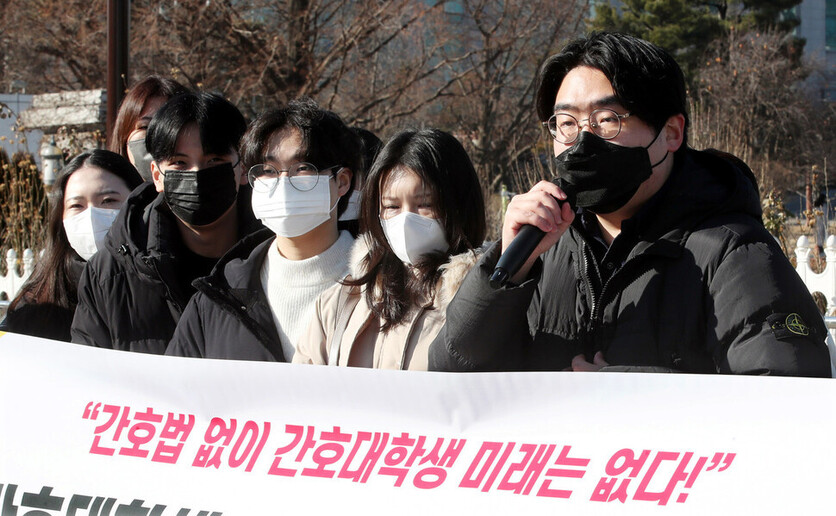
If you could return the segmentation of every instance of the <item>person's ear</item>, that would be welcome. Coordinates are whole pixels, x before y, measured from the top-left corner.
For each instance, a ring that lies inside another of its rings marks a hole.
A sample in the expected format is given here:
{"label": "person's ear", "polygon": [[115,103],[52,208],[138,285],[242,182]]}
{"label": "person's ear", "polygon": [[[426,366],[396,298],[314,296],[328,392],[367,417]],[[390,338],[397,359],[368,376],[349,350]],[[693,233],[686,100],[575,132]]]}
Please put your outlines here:
{"label": "person's ear", "polygon": [[243,164],[239,157],[238,163],[233,170],[238,178],[239,185],[246,185],[248,182],[247,173],[244,169]]}
{"label": "person's ear", "polygon": [[151,162],[151,168],[152,178],[156,188],[157,192],[164,192],[164,175],[155,160]]}
{"label": "person's ear", "polygon": [[336,176],[336,180],[338,191],[338,196],[341,197],[345,195],[349,191],[351,187],[352,171],[347,168],[342,168]]}
{"label": "person's ear", "polygon": [[666,147],[669,152],[676,152],[684,144],[685,124],[685,117],[681,114],[677,114],[669,117],[663,129],[665,132],[664,139],[665,137]]}

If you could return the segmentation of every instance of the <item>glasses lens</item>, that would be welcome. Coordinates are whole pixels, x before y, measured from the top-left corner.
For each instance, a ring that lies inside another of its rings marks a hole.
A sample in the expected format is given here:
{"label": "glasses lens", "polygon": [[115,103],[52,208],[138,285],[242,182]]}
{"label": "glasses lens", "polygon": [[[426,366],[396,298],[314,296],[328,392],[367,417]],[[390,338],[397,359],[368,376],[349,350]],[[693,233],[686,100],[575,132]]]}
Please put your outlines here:
{"label": "glasses lens", "polygon": [[609,139],[613,138],[619,134],[621,127],[621,119],[616,112],[608,109],[601,109],[595,111],[590,114],[590,124],[594,133],[604,139]]}
{"label": "glasses lens", "polygon": [[308,191],[314,188],[318,182],[319,178],[319,170],[313,164],[302,162],[293,165],[288,172],[288,176],[291,186],[300,191]]}
{"label": "glasses lens", "polygon": [[254,191],[261,192],[269,192],[276,181],[279,175],[278,171],[273,167],[267,164],[257,164],[250,168],[248,172],[248,181]]}
{"label": "glasses lens", "polygon": [[549,121],[549,129],[556,141],[563,143],[571,143],[576,139],[579,131],[578,122],[573,116],[563,113],[559,113],[552,116]]}

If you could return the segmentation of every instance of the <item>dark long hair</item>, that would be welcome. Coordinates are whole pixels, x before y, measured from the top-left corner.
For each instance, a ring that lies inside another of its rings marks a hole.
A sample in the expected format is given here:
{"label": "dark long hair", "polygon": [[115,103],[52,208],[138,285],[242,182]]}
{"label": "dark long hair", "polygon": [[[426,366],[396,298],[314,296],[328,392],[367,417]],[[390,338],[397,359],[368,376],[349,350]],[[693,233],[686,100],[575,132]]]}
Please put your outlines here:
{"label": "dark long hair", "polygon": [[81,259],[69,244],[63,224],[64,198],[67,183],[71,175],[84,166],[93,166],[111,173],[122,179],[131,191],[143,182],[142,178],[127,158],[113,152],[104,150],[93,150],[81,154],[72,159],[59,173],[51,192],[44,254],[37,262],[34,270],[8,308],[12,310],[21,302],[36,304],[47,303],[66,308],[73,309],[77,303],[78,273]]}
{"label": "dark long hair", "polygon": [[[440,273],[439,267],[453,256],[478,247],[482,244],[486,234],[485,208],[481,186],[471,160],[458,140],[448,133],[435,129],[417,131],[411,130],[401,132],[392,137],[380,151],[363,186],[360,208],[361,231],[369,246],[369,252],[363,263],[367,273],[358,278],[347,280],[345,284],[365,287],[366,300],[373,312],[384,320],[383,331],[395,326],[404,320],[411,307],[421,299],[433,300]],[[391,172],[405,168],[416,173],[430,190],[436,213],[445,231],[446,239],[450,246],[448,251],[428,254],[414,264],[414,273],[397,257],[387,241],[379,219],[382,190]]]}
{"label": "dark long hair", "polygon": [[145,78],[136,84],[130,89],[120,105],[109,143],[109,150],[127,158],[127,143],[128,137],[133,130],[147,101],[150,99],[159,97],[167,100],[181,93],[188,91],[186,87],[174,80],[154,75]]}

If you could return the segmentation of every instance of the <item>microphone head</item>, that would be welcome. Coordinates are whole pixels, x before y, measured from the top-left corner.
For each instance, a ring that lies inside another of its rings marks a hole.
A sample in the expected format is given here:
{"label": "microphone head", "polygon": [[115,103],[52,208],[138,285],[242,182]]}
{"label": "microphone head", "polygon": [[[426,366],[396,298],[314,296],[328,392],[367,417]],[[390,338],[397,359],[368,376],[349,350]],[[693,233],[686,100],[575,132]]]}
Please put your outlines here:
{"label": "microphone head", "polygon": [[504,287],[508,281],[510,277],[509,273],[505,269],[501,267],[497,267],[492,274],[489,280],[489,285],[494,289],[498,289]]}

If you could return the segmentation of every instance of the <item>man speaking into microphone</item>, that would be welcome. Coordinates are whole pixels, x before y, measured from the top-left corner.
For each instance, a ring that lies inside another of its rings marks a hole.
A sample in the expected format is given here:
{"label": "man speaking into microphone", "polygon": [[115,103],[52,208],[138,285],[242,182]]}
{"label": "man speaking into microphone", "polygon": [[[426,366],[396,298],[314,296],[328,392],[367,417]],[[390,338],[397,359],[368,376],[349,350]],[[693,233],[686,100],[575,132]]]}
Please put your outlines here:
{"label": "man speaking into microphone", "polygon": [[[688,116],[685,83],[680,67],[666,51],[635,37],[613,33],[598,33],[573,41],[541,66],[536,97],[537,114],[553,139],[558,180],[540,182],[527,193],[514,197],[507,210],[501,238],[472,270],[448,308],[446,324],[430,348],[430,369],[453,371],[540,370],[594,370],[830,376],[825,326],[807,289],[761,221],[761,209],[755,177],[741,160],[717,151],[696,151],[687,147]],[[542,238],[518,269],[494,275],[501,252],[519,253],[512,243],[524,226],[535,226]]]}

